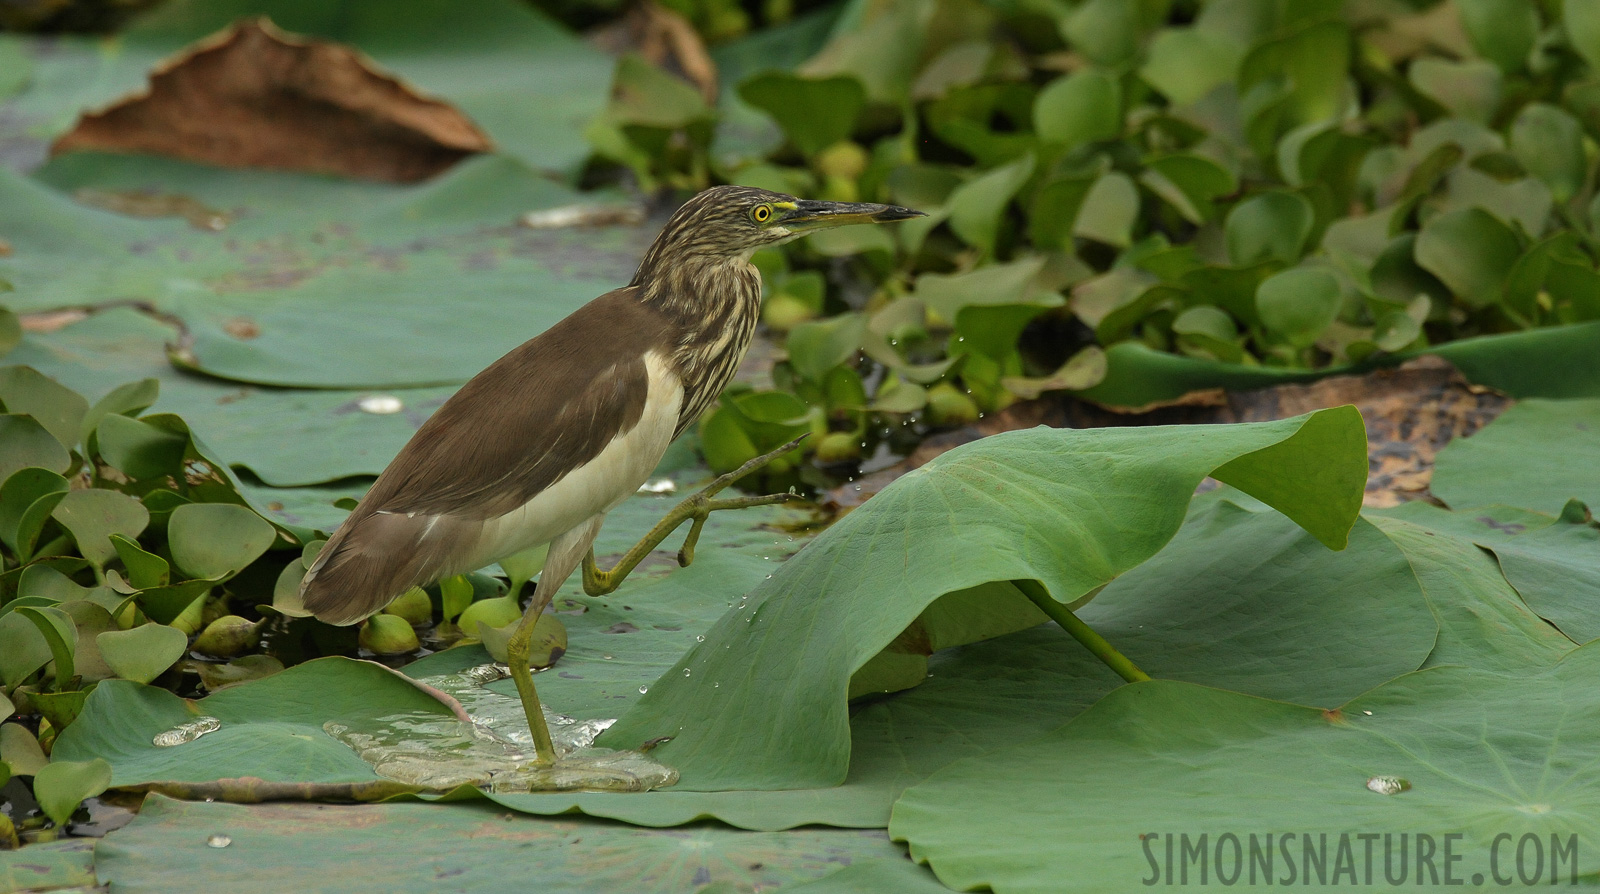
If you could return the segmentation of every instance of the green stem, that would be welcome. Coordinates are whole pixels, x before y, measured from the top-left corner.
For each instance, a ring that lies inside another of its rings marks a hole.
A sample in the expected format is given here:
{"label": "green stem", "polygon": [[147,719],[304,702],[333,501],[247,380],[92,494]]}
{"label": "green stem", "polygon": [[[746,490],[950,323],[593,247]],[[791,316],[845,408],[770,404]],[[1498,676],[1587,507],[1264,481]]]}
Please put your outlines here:
{"label": "green stem", "polygon": [[1105,639],[1080,619],[1066,606],[1052,598],[1039,582],[1032,580],[1014,580],[1013,584],[1048,616],[1055,621],[1093,654],[1128,682],[1149,681],[1150,677],[1119,652]]}

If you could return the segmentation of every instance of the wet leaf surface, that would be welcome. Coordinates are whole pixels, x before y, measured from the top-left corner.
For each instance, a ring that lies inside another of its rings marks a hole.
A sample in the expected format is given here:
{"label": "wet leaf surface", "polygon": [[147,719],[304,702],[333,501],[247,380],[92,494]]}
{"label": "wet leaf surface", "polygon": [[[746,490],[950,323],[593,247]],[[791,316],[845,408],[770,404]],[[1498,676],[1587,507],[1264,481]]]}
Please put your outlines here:
{"label": "wet leaf surface", "polygon": [[1593,506],[1600,506],[1600,478],[1593,471],[1600,466],[1600,400],[1575,400],[1563,401],[1527,400],[1506,411],[1496,422],[1472,437],[1456,442],[1439,454],[1432,486],[1433,492],[1453,508],[1466,509],[1493,504],[1517,506],[1549,514],[1557,514],[1569,499],[1579,499]]}
{"label": "wet leaf surface", "polygon": [[[165,891],[200,884],[216,892],[254,891],[265,874],[303,891],[340,892],[376,883],[391,891],[504,891],[508,876],[545,892],[590,892],[598,889],[679,893],[722,882],[736,891],[767,890],[786,883],[821,877],[857,861],[899,859],[901,852],[882,831],[814,829],[777,833],[745,832],[709,824],[671,831],[640,829],[589,819],[532,819],[480,804],[398,804],[347,806],[280,804],[256,806],[179,802],[152,795],[138,819],[98,847],[96,865],[99,874],[120,891]],[[207,837],[227,835],[227,847],[208,847]]]}

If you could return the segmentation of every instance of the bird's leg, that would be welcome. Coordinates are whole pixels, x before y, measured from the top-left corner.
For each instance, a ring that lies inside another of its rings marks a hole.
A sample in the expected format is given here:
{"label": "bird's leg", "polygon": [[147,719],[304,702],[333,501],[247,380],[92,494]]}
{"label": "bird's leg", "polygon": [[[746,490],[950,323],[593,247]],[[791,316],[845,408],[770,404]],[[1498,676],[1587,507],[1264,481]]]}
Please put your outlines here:
{"label": "bird's leg", "polygon": [[682,501],[657,524],[608,571],[598,568],[592,548],[584,559],[582,569],[584,591],[591,596],[601,596],[615,591],[630,572],[686,520],[692,519],[693,523],[678,556],[679,566],[687,566],[692,562],[696,545],[708,515],[714,511],[783,503],[793,498],[793,493],[713,499],[715,495],[743,477],[793,449],[804,439],[803,435],[766,454],[751,459],[732,471],[719,476],[698,492]]}
{"label": "bird's leg", "polygon": [[529,663],[532,636],[537,619],[578,563],[578,557],[588,552],[599,530],[603,516],[596,516],[580,526],[563,534],[550,543],[547,558],[532,600],[506,644],[507,664],[521,700],[536,750],[536,765],[554,764],[557,755],[534,684]]}
{"label": "bird's leg", "polygon": [[533,681],[529,663],[533,630],[536,622],[544,607],[543,601],[536,597],[533,604],[526,610],[506,645],[507,662],[522,704],[536,750],[535,763],[545,765],[553,763],[557,757],[554,746]]}

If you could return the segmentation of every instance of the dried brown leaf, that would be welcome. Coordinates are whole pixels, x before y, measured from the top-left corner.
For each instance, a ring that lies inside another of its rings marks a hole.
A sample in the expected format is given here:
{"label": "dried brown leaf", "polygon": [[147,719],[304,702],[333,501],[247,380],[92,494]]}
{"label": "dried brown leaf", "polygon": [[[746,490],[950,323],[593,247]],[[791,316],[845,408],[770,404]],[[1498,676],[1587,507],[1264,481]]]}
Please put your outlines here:
{"label": "dried brown leaf", "polygon": [[622,18],[587,33],[590,41],[611,55],[637,54],[654,65],[683,79],[696,87],[709,105],[715,105],[718,86],[717,69],[698,34],[687,19],[651,0],[644,0],[631,8]]}
{"label": "dried brown leaf", "polygon": [[413,182],[433,176],[471,154],[492,149],[490,140],[473,122],[449,104],[422,95],[398,79],[380,72],[372,61],[350,47],[285,33],[265,18],[246,20],[200,41],[153,69],[148,90],[81,117],[76,126],[53,145],[52,151],[94,150],[165,155],[221,166],[295,170],[397,182]]}

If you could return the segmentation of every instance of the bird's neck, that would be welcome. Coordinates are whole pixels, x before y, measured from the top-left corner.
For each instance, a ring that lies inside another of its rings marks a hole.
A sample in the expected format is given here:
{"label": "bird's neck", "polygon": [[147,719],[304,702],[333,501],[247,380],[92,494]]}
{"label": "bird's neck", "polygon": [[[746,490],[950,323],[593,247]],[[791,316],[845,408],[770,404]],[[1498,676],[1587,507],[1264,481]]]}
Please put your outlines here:
{"label": "bird's neck", "polygon": [[754,335],[761,307],[761,280],[758,272],[744,257],[710,256],[683,260],[649,269],[642,267],[634,282],[639,300],[660,312],[669,321],[672,361],[685,389],[680,432],[703,412],[731,380]]}

